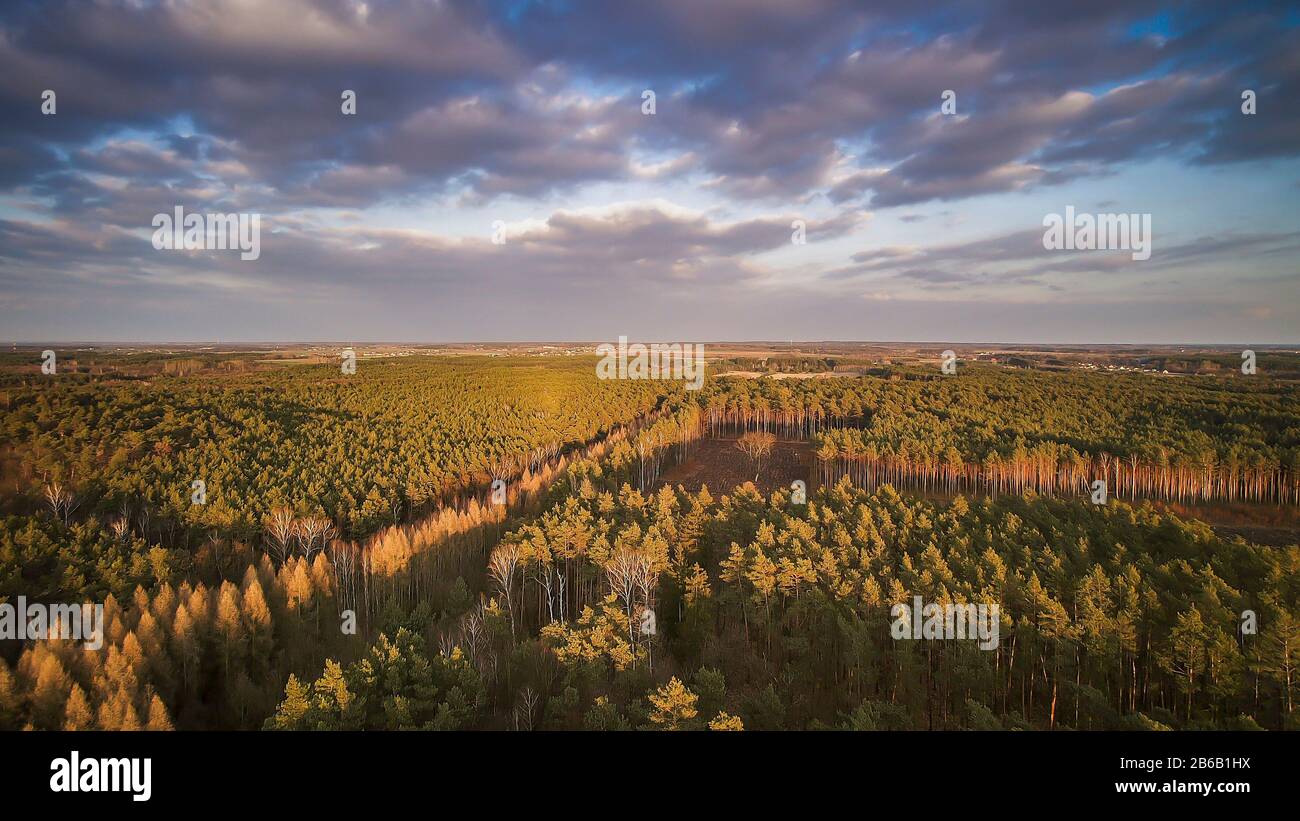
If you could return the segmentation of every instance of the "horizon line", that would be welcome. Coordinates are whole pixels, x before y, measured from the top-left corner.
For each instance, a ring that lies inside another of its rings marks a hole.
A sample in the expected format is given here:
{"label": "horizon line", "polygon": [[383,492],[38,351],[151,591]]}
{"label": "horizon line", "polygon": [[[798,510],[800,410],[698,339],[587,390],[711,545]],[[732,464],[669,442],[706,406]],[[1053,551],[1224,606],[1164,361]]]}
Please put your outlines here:
{"label": "horizon line", "polygon": [[[422,341],[400,340],[155,340],[85,340],[11,340],[6,343],[11,348],[32,348],[41,346],[88,347],[259,347],[276,348],[322,346],[400,346],[423,347],[477,346],[593,346],[610,343],[608,339],[578,340],[550,339],[518,340],[493,340],[489,339]],[[918,340],[812,339],[790,340],[741,339],[690,341],[627,337],[630,343],[697,344],[718,346],[745,345],[795,346],[802,345],[923,346],[953,345],[970,346],[1026,346],[1076,348],[1109,347],[1186,347],[1234,349],[1242,346],[1260,348],[1300,348],[1300,342],[1127,341],[1111,342],[1096,341],[1084,342],[1028,340],[995,341],[987,340]]]}

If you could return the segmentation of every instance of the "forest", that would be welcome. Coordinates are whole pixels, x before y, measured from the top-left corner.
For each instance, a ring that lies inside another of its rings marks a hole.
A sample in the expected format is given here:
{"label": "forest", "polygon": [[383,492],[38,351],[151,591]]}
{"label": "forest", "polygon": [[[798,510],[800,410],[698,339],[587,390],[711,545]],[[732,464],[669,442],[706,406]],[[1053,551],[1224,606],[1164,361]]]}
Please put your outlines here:
{"label": "forest", "polygon": [[1273,380],[1154,378],[1139,374],[1049,373],[976,365],[958,378],[916,368],[898,368],[886,378],[804,380],[793,384],[763,380],[718,380],[703,400],[712,429],[770,429],[787,436],[815,437],[822,481],[832,484],[843,475],[870,486],[882,481],[961,491],[1019,492],[1029,487],[1045,493],[1079,493],[1098,478],[1107,482],[1110,494],[1132,497],[1193,498],[1300,503],[1300,392],[1293,383]]}
{"label": "forest", "polygon": [[[1295,729],[1300,647],[1300,547],[1259,547],[1157,509],[1148,499],[1197,497],[1296,505],[1297,389],[1287,381],[1032,371],[976,365],[951,378],[916,366],[893,366],[876,375],[793,380],[714,378],[696,395],[668,382],[595,380],[591,359],[419,358],[365,361],[351,377],[323,365],[162,370],[145,378],[9,379],[2,389],[0,599],[104,601],[107,637],[100,651],[57,639],[0,648],[0,729]],[[784,488],[673,486],[662,478],[703,440],[750,431],[807,442],[817,455],[806,498]],[[890,635],[891,605],[912,599],[998,606],[1001,641],[991,652],[964,640],[898,641]],[[1108,504],[1091,504],[1084,486],[1100,477],[1112,487]],[[191,479],[205,478],[207,503],[193,503]]]}
{"label": "forest", "polygon": [[[604,434],[654,408],[664,393],[663,384],[626,381],[595,385],[589,369],[569,362],[542,366],[527,360],[488,363],[480,358],[423,363],[397,359],[367,363],[353,375],[342,375],[338,366],[293,366],[233,376],[51,381],[38,375],[0,389],[3,423],[0,428],[0,595],[18,593],[19,578],[30,595],[128,593],[136,586],[181,571],[204,546],[263,540],[270,520],[286,522],[271,546],[281,563],[292,548],[323,549],[333,536],[357,540],[391,524],[425,515],[453,499],[535,470],[562,452]],[[202,503],[195,503],[195,481],[202,482]]]}

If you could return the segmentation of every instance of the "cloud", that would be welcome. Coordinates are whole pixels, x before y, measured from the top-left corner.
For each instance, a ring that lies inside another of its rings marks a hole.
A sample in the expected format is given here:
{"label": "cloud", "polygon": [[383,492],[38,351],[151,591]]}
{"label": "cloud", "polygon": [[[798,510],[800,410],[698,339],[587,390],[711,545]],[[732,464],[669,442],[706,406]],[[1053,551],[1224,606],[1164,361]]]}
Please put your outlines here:
{"label": "cloud", "polygon": [[[215,144],[263,184],[265,197],[296,205],[319,182],[326,201],[359,204],[461,184],[480,197],[533,196],[584,184],[644,177],[638,151],[686,157],[660,174],[700,173],[712,189],[740,199],[804,200],[821,191],[840,202],[864,196],[877,208],[1015,190],[1103,172],[1107,164],[1190,145],[1204,164],[1296,155],[1299,123],[1295,28],[1276,25],[1280,8],[1255,7],[1237,24],[1211,8],[1170,14],[1170,36],[1134,38],[1127,33],[1158,6],[1138,3],[1036,14],[1012,4],[978,13],[960,3],[945,4],[923,21],[896,5],[815,0],[699,5],[678,0],[632,11],[611,3],[525,4],[504,14],[491,4],[287,0],[268,9],[233,0],[205,3],[105,3],[72,7],[16,5],[0,13],[0,103],[12,117],[0,142],[0,184],[30,183],[44,174],[89,172],[101,140],[125,129],[154,131],[160,139]],[[1258,85],[1264,109],[1247,122],[1226,101],[1249,83]],[[44,118],[36,102],[45,87],[59,91],[60,114]],[[657,116],[641,117],[639,92],[647,86],[660,94]],[[939,91],[957,91],[958,118],[938,115]],[[358,93],[358,115],[342,116],[338,96],[345,87]],[[1226,43],[1260,56],[1241,64],[1221,54]],[[176,116],[183,115],[196,134],[174,133]]]}
{"label": "cloud", "polygon": [[[75,281],[112,278],[124,286],[191,288],[197,293],[211,287],[210,278],[220,272],[225,288],[249,287],[286,294],[307,290],[333,293],[386,291],[400,299],[403,288],[434,285],[451,290],[489,286],[506,295],[549,289],[591,294],[593,290],[633,282],[670,286],[687,281],[711,289],[766,275],[768,268],[754,257],[790,244],[792,216],[773,216],[727,222],[664,203],[631,202],[590,211],[558,211],[539,221],[509,227],[504,245],[493,244],[488,234],[475,238],[451,237],[422,231],[322,225],[308,221],[265,221],[262,227],[261,260],[243,262],[237,253],[217,251],[156,251],[147,234],[105,224],[92,231],[76,220],[39,223],[0,221],[0,280],[14,287],[52,289]],[[861,216],[851,212],[808,224],[808,236],[827,238],[848,234],[861,222]]]}
{"label": "cloud", "polygon": [[[741,286],[789,301],[795,291],[901,294],[955,290],[1015,297],[1047,296],[1071,276],[1122,274],[1132,268],[1120,255],[1045,255],[1035,229],[949,244],[880,237],[881,247],[848,257],[848,239],[874,209],[898,209],[900,235],[913,236],[936,211],[926,205],[1116,180],[1137,163],[1267,177],[1278,167],[1291,179],[1300,144],[1300,31],[1282,3],[1214,4],[1116,0],[1070,5],[940,3],[920,12],[904,4],[845,0],[666,0],[662,3],[319,0],[79,3],[54,0],[0,7],[0,280],[25,289],[22,300],[51,299],[56,289],[90,307],[219,293],[272,305],[364,298],[397,312],[414,297],[468,307],[482,289],[576,313],[604,308],[601,289],[614,282],[648,304],[677,310],[690,288],[738,305]],[[145,231],[153,215],[180,205],[191,211],[257,212],[265,217],[264,260],[242,267],[224,255],[153,253]],[[1159,248],[1145,270],[1167,274],[1220,262],[1234,276],[1273,278],[1296,249],[1282,230],[1265,226],[1188,233],[1198,239]],[[411,232],[393,214],[453,210],[461,229],[489,210],[546,215],[512,225],[506,246],[492,246],[486,236]],[[808,213],[809,248],[790,251],[790,222]],[[1240,114],[1240,92],[1257,91],[1258,114]],[[58,91],[58,114],[40,113],[44,89]],[[356,116],[339,111],[344,88],[358,93]],[[940,114],[941,92],[956,92],[957,115]],[[591,210],[597,192],[633,202]],[[657,113],[641,114],[642,89],[657,93]],[[618,303],[615,313],[637,314],[636,301]],[[17,302],[5,302],[0,320],[17,316]]]}
{"label": "cloud", "polygon": [[1181,243],[1163,244],[1157,236],[1150,260],[1134,261],[1128,251],[1054,251],[1043,248],[1043,228],[1033,228],[974,240],[921,247],[883,247],[854,253],[850,264],[826,271],[822,279],[838,288],[894,282],[919,288],[962,293],[990,292],[1005,294],[1008,286],[1016,286],[1021,293],[1038,289],[1063,290],[1062,283],[1076,287],[1097,282],[1090,276],[1125,277],[1125,290],[1138,299],[1131,286],[1133,277],[1171,271],[1184,272],[1212,270],[1219,275],[1240,258],[1275,262],[1279,270],[1300,272],[1293,264],[1300,256],[1300,232],[1229,232],[1217,235],[1203,235]]}

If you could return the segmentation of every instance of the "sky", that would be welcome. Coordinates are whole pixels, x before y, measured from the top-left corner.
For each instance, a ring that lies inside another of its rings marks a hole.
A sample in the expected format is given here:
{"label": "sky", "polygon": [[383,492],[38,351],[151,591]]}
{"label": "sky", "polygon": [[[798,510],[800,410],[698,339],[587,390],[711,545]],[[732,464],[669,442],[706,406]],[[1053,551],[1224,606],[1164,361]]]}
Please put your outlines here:
{"label": "sky", "polygon": [[[252,0],[47,2],[0,5],[0,341],[183,342],[613,341],[826,340],[990,342],[1296,344],[1300,332],[1300,12],[1286,3],[1110,2],[903,3],[826,0],[663,0],[659,2]],[[1044,218],[1076,213],[1150,215],[1151,258],[1124,249],[1046,250]],[[155,218],[183,213],[259,215],[260,256],[244,260],[238,250],[155,248]],[[355,113],[344,113],[344,91],[355,92]]]}

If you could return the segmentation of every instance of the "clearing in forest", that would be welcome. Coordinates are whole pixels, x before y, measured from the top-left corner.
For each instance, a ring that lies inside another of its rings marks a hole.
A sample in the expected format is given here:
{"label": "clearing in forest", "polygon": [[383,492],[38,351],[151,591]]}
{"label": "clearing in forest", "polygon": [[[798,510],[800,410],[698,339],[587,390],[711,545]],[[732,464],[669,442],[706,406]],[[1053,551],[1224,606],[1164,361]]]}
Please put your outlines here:
{"label": "clearing in forest", "polygon": [[[729,435],[725,437],[701,439],[693,445],[686,460],[667,469],[660,482],[673,486],[681,484],[689,491],[694,492],[706,484],[714,495],[731,492],[736,486],[755,481],[755,470],[750,460],[736,447],[737,436]],[[788,489],[794,480],[804,480],[812,491],[815,456],[812,443],[804,440],[778,439],[773,445],[771,453],[763,463],[756,486],[766,495],[778,487]]]}

